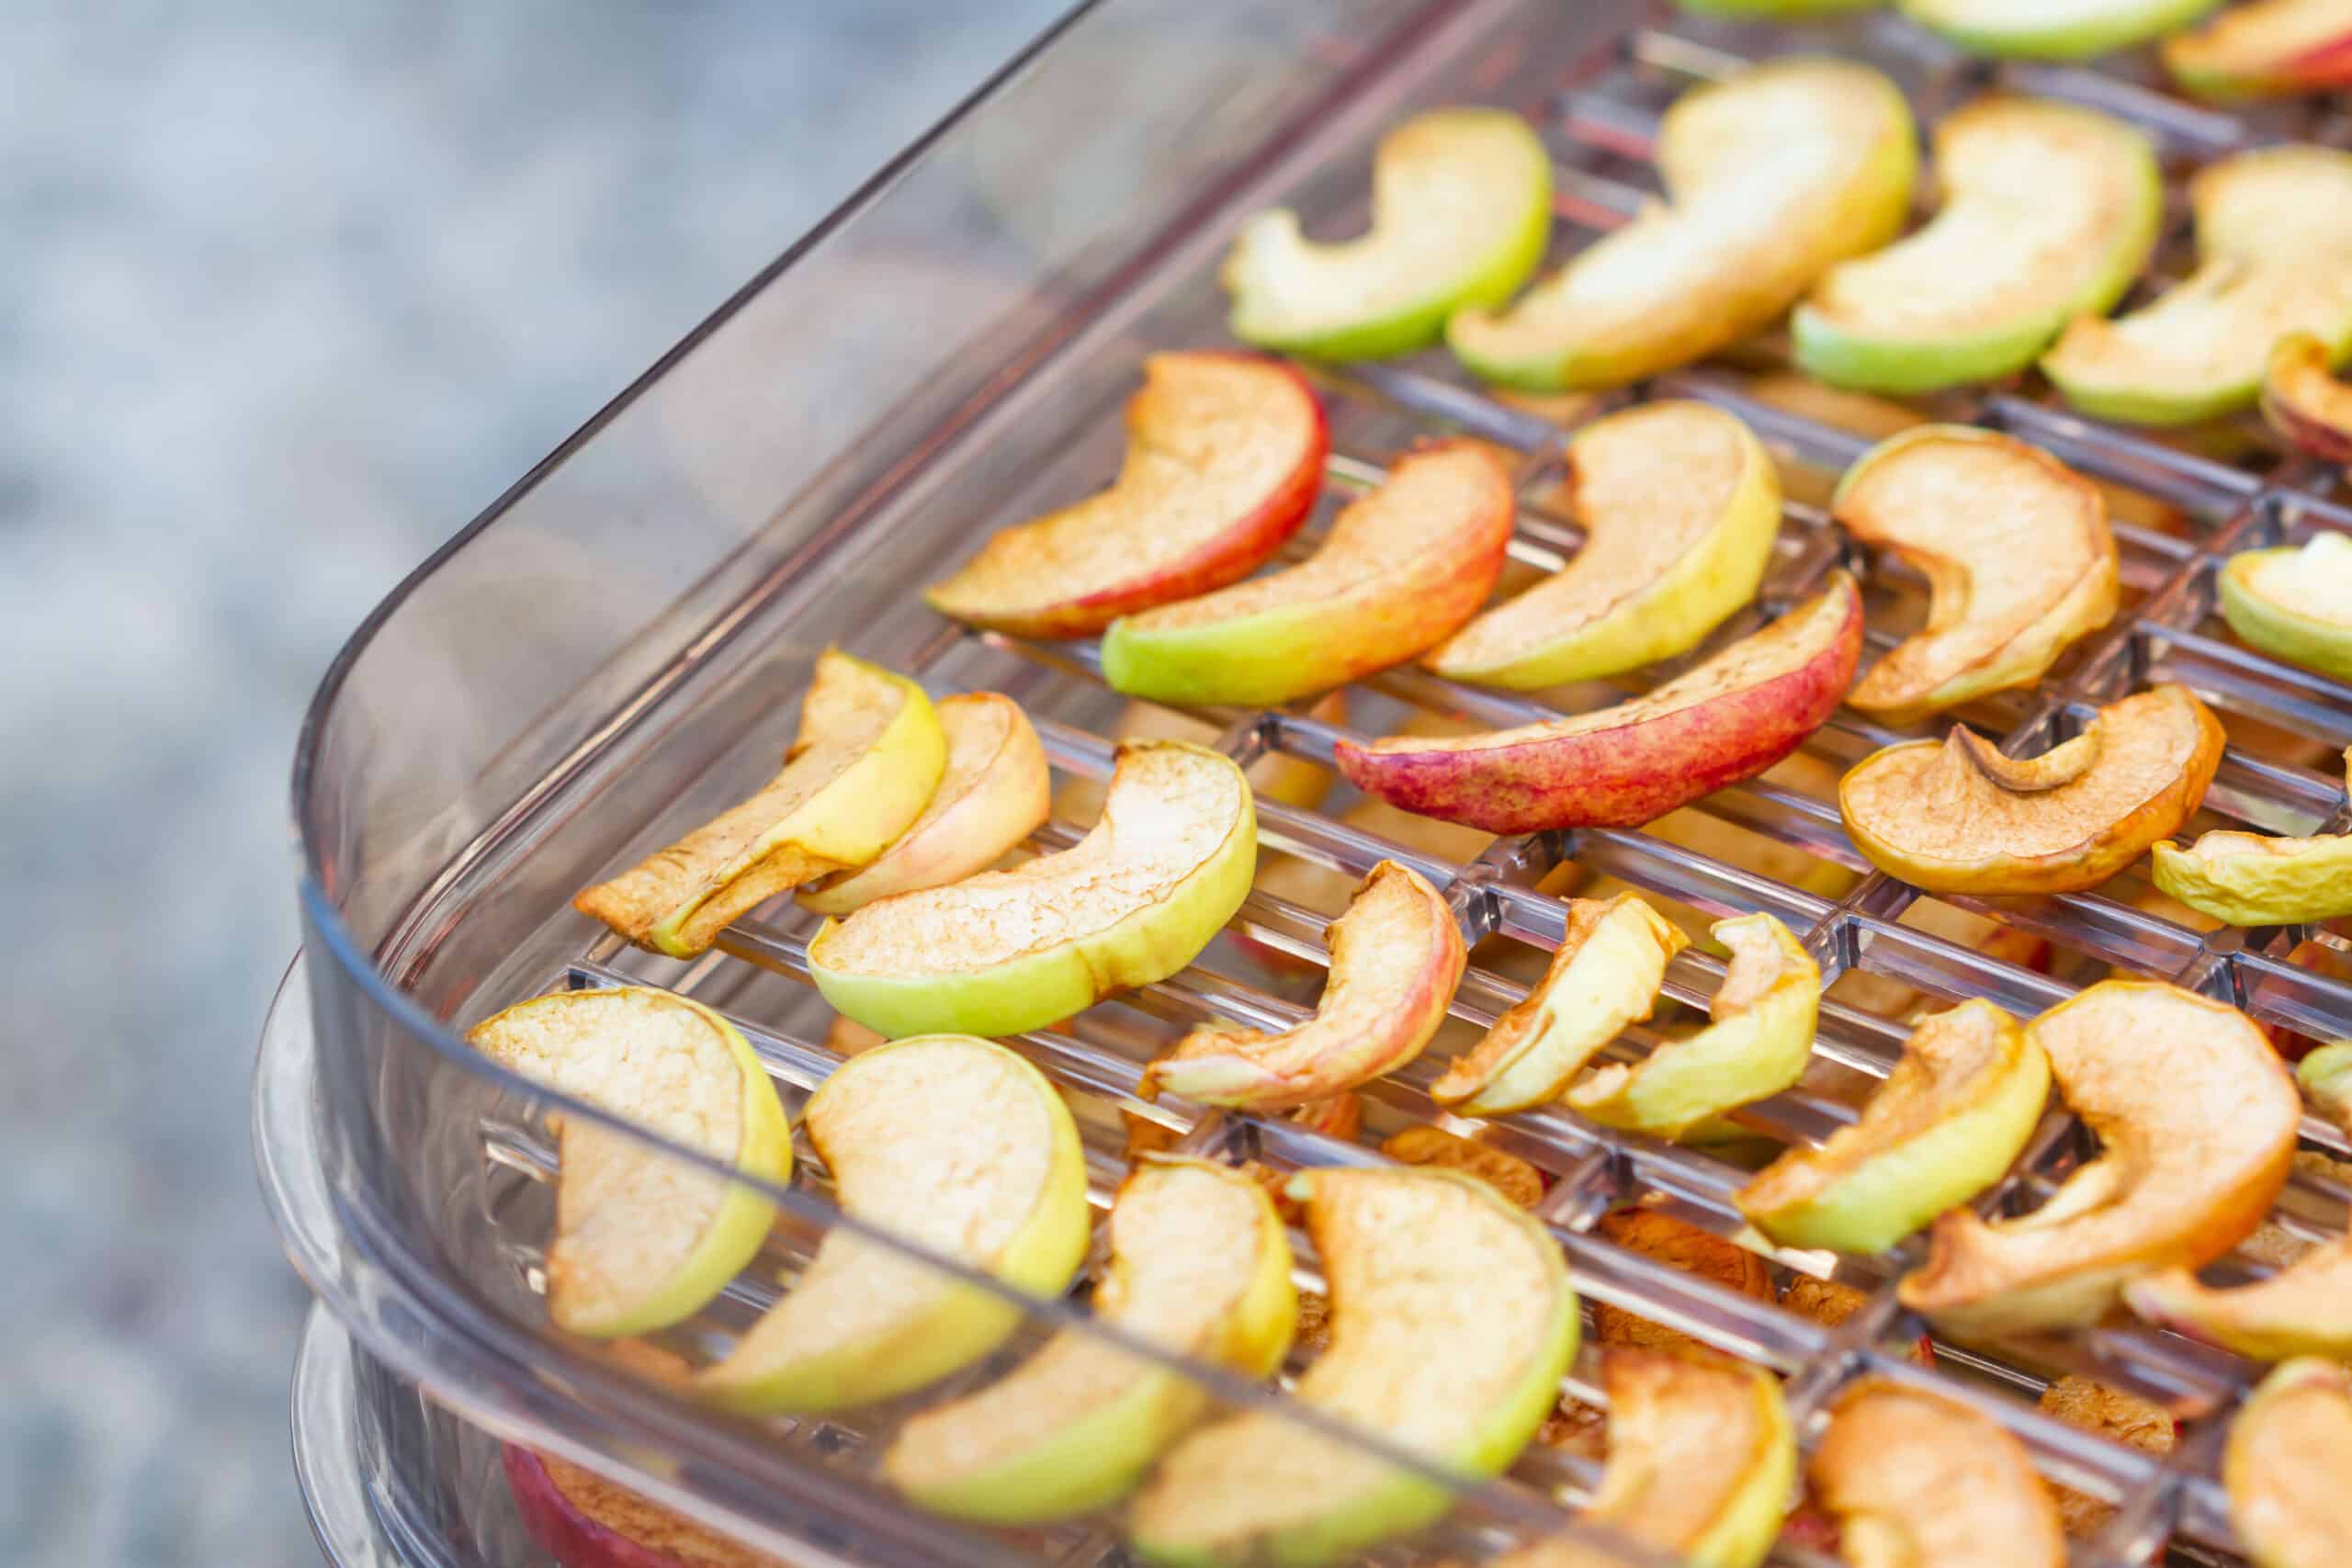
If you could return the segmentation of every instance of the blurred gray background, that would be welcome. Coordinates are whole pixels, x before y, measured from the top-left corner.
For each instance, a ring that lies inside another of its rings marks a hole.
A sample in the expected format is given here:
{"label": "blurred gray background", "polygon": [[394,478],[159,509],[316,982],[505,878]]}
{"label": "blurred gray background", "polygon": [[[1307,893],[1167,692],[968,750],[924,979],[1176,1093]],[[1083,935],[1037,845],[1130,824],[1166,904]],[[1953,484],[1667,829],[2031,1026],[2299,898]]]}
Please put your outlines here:
{"label": "blurred gray background", "polygon": [[246,1140],[247,1072],[262,1010],[296,942],[285,784],[298,716],[333,649],[394,581],[1064,7],[1069,0],[779,0],[744,5],[299,0],[9,0],[0,46],[0,869],[10,927],[0,988],[0,1563],[314,1564],[286,1452],[286,1377],[305,1300],[258,1208]]}

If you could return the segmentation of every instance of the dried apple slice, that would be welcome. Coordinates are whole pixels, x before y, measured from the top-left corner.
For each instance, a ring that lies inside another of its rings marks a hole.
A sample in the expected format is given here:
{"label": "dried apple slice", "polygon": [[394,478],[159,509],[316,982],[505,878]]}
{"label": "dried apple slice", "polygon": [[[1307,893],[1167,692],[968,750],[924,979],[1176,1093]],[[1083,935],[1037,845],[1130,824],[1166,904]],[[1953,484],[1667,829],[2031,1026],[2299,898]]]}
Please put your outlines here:
{"label": "dried apple slice", "polygon": [[1799,1079],[1810,1057],[1821,986],[1819,966],[1781,920],[1761,913],[1715,922],[1710,932],[1731,954],[1725,978],[1710,1004],[1711,1026],[1688,1039],[1662,1043],[1640,1063],[1602,1066],[1569,1089],[1563,1100],[1571,1109],[1601,1124],[1675,1139],[1724,1112],[1789,1088]]}
{"label": "dried apple slice", "polygon": [[1526,280],[1542,260],[1551,229],[1551,162],[1540,138],[1520,115],[1489,107],[1456,107],[1424,112],[1384,134],[1374,156],[1371,231],[1360,238],[1330,246],[1306,240],[1295,212],[1283,208],[1256,214],[1244,224],[1220,276],[1234,299],[1230,326],[1235,337],[1269,348],[1326,359],[1363,359],[1410,352],[1435,341],[1449,315],[1462,307],[1499,305]]}
{"label": "dried apple slice", "polygon": [[702,953],[728,924],[768,898],[831,873],[875,862],[923,811],[945,768],[945,743],[932,703],[915,682],[831,649],[820,656],[784,770],[756,795],[620,875],[579,893],[573,906],[638,943],[680,958]]}
{"label": "dried apple slice", "polygon": [[[474,1026],[468,1042],[506,1067],[770,1183],[786,1183],[793,1171],[789,1129],[773,1084],[740,1032],[707,1009],[659,988],[613,988],[555,993],[518,1004]],[[555,1232],[545,1257],[549,1319],[565,1331],[598,1338],[641,1334],[682,1321],[707,1303],[755,1256],[774,1219],[774,1204],[755,1190],[688,1166],[617,1131],[551,1116],[559,1145]]]}
{"label": "dried apple slice", "polygon": [[[1065,1329],[1007,1376],[969,1395],[917,1415],[902,1427],[880,1461],[883,1478],[928,1510],[996,1523],[1026,1523],[1069,1517],[1110,1503],[1133,1489],[1156,1457],[1207,1412],[1211,1396],[1182,1372],[1141,1359],[1086,1333]],[[1142,1167],[1121,1186],[1109,1218],[1110,1257],[1091,1299],[1095,1318],[1167,1350],[1261,1379],[1279,1368],[1292,1341],[1297,1308],[1286,1229],[1263,1188],[1247,1173],[1194,1161],[1159,1160]]]}
{"label": "dried apple slice", "polygon": [[2342,681],[2352,681],[2352,537],[2323,529],[2303,545],[2240,552],[2231,557],[2219,577],[2220,606],[2233,631],[2245,642],[2263,651]]}
{"label": "dried apple slice", "polygon": [[1584,251],[1503,310],[1464,310],[1447,326],[1448,345],[1469,368],[1489,381],[1537,391],[1619,385],[1700,358],[1759,329],[1781,314],[1828,265],[1882,245],[1902,229],[1917,169],[1916,133],[1908,105],[1894,84],[1873,69],[1848,61],[1799,57],[1746,68],[1724,81],[1683,94],[1665,114],[1656,156],[1670,198]]}
{"label": "dried apple slice", "polygon": [[1838,1521],[1840,1557],[1860,1568],[2064,1568],[2067,1548],[2054,1501],[2020,1442],[2006,1429],[1958,1402],[1873,1379],[1851,1388],[1836,1404],[1827,1431],[1810,1458],[1808,1476],[1815,1497]]}
{"label": "dried apple slice", "polygon": [[1194,1029],[1168,1055],[1146,1067],[1142,1092],[1148,1097],[1164,1091],[1210,1104],[1258,1111],[1288,1109],[1325,1099],[1401,1066],[1419,1055],[1442,1021],[1467,960],[1462,934],[1443,897],[1414,871],[1391,860],[1375,864],[1329,931],[1330,966],[1315,1019],[1278,1033],[1220,1027]]}
{"label": "dried apple slice", "polygon": [[2352,388],[2331,373],[2335,356],[2327,344],[2310,333],[2288,333],[2274,344],[2265,366],[2258,404],[2269,426],[2300,448],[2338,464],[2352,463]]}
{"label": "dried apple slice", "polygon": [[1929,891],[1993,894],[2048,893],[2095,888],[2179,828],[2195,812],[2220,762],[2225,737],[2217,719],[2187,688],[2168,682],[2099,709],[2098,761],[2068,783],[2051,789],[2012,790],[1993,780],[1973,761],[1969,748],[1954,739],[1910,741],[1882,749],[1850,769],[1838,787],[1840,813],[1856,849],[1887,873]]}
{"label": "dried apple slice", "polygon": [[2058,460],[2015,438],[1962,426],[1931,425],[1903,433],[1875,446],[1846,472],[1833,500],[1833,515],[1855,539],[1891,550],[1928,578],[1932,600],[1926,628],[1899,644],[1872,667],[1849,696],[1853,705],[1903,723],[1988,693],[2033,683],[2076,638],[2109,623],[2118,605],[2118,556],[2099,491]]}
{"label": "dried apple slice", "polygon": [[1153,355],[1145,360],[1146,384],[1126,405],[1127,451],[1115,482],[1082,502],[994,535],[957,572],[926,591],[926,601],[943,615],[1023,637],[1073,637],[1097,634],[1119,616],[1221,588],[1247,576],[1273,554],[1305,520],[1321,483],[1329,440],[1322,409],[1302,375],[1289,367],[1238,353],[1194,352]]}
{"label": "dried apple slice", "polygon": [[2235,926],[2267,926],[2306,923],[2352,915],[2352,836],[2337,835],[2290,838],[2226,830],[2208,831],[2187,849],[2158,842],[2152,850],[2153,879],[2162,891],[2193,908]]}
{"label": "dried apple slice", "polygon": [[2110,1307],[2129,1280],[2170,1267],[2196,1268],[2226,1253],[2256,1227],[2284,1184],[2294,1152],[2301,1102],[2262,1032],[2241,1012],[2160,983],[2108,980],[2033,1020],[2030,1034],[2047,1055],[2061,1095],[2100,1140],[2102,1154],[2076,1169],[2039,1211],[1989,1224],[1965,1207],[1949,1211],[1935,1223],[1927,1261],[1898,1286],[1901,1302],[1961,1338],[2091,1323]]}
{"label": "dried apple slice", "polygon": [[1427,446],[1396,461],[1385,484],[1342,509],[1322,547],[1296,567],[1120,619],[1112,625],[1102,646],[1103,677],[1117,691],[1162,702],[1244,705],[1278,704],[1337,686],[1413,658],[1454,631],[1483,604],[1501,572],[1515,515],[1510,479],[1494,457],[1476,441],[1453,440]]}
{"label": "dried apple slice", "polygon": [[1713,659],[1645,695],[1607,709],[1510,729],[1454,737],[1394,736],[1365,744],[1343,738],[1335,747],[1336,764],[1356,787],[1407,810],[1506,834],[1582,826],[1638,826],[1715,790],[1757,775],[1792,752],[1835,711],[1859,661],[1863,619],[1860,595],[1850,577],[1835,573],[1821,593]]}
{"label": "dried apple slice", "polygon": [[2051,1080],[2047,1058],[2013,1020],[1987,1002],[1973,1000],[1919,1021],[1894,1070],[1854,1124],[1838,1131],[1819,1148],[1792,1149],[1764,1169],[1736,1194],[1743,1215],[1780,1246],[1863,1254],[1880,1253],[1997,1181],[2024,1145],[2041,1114]]}
{"label": "dried apple slice", "polygon": [[[833,1179],[841,1212],[889,1235],[1035,1295],[1057,1294],[1076,1272],[1089,1245],[1085,1156],[1068,1106],[1036,1068],[1005,1047],[973,1036],[943,1034],[910,1038],[865,1052],[840,1066],[808,1101],[802,1124]],[[695,1391],[715,1403],[747,1413],[821,1412],[876,1401],[922,1387],[988,1355],[1021,1324],[1020,1307],[846,1228],[833,1228],[779,1303],[744,1334],[729,1355],[695,1374]]]}
{"label": "dried apple slice", "polygon": [[2103,313],[2120,299],[2153,248],[2162,218],[2162,186],[2154,151],[2145,135],[2120,118],[2060,102],[1998,96],[1977,100],[1939,123],[1933,134],[1934,164],[1945,199],[1929,224],[1883,251],[1838,265],[1823,277],[1791,319],[1795,356],[1801,367],[1834,386],[1907,395],[1997,378],[2026,368],[2067,323],[2083,315]]}
{"label": "dried apple slice", "polygon": [[2233,1526],[2257,1568],[2332,1568],[2352,1559],[2352,1371],[2325,1359],[2307,1358],[2282,1364],[2263,1381],[2232,1421],[2222,1463],[2222,1479],[2230,1499]]}
{"label": "dried apple slice", "polygon": [[2352,83],[2352,0],[2252,0],[2229,7],[2199,29],[2166,38],[2162,48],[2163,61],[2177,83],[2190,94],[2219,102],[2301,95]]}
{"label": "dried apple slice", "polygon": [[561,1568],[789,1568],[780,1559],[757,1551],[578,1466],[511,1443],[502,1450],[503,1470],[526,1534]]}
{"label": "dried apple slice", "polygon": [[1454,1059],[1430,1089],[1433,1099],[1464,1115],[1492,1115],[1549,1101],[1629,1023],[1651,1016],[1668,963],[1689,942],[1685,934],[1630,892],[1606,900],[1569,899],[1566,934],[1542,981],[1526,998],[1501,1016],[1474,1049]]}
{"label": "dried apple slice", "polygon": [[[1294,1179],[1330,1288],[1331,1344],[1298,1379],[1295,1396],[1324,1414],[1374,1433],[1464,1477],[1484,1480],[1509,1465],[1551,1410],[1578,1337],[1577,1301],[1559,1248],[1542,1225],[1477,1179],[1446,1170],[1388,1168],[1320,1168]],[[1272,1411],[1249,1411],[1195,1432],[1175,1448],[1136,1501],[1129,1523],[1136,1547],[1152,1560],[1182,1562],[1250,1559],[1310,1568],[1435,1520],[1453,1501],[1450,1490]]]}
{"label": "dried apple slice", "polygon": [[1905,15],[1973,51],[1994,56],[2052,60],[2084,60],[2150,41],[2191,23],[2213,8],[2217,0],[1896,0]]}
{"label": "dried apple slice", "polygon": [[1565,570],[1474,620],[1428,655],[1425,663],[1438,674],[1484,684],[1532,689],[1612,674],[1688,650],[1753,596],[1769,560],[1781,517],[1776,465],[1736,416],[1696,401],[1663,401],[1606,416],[1578,432],[1568,446],[1565,502],[1587,533],[1586,543]]}
{"label": "dried apple slice", "polygon": [[2232,155],[2199,171],[2189,185],[2200,259],[2194,274],[2144,308],[2111,321],[2092,313],[2075,321],[2041,362],[2041,369],[2075,407],[2101,418],[2171,425],[2217,416],[2256,404],[2272,346],[2284,334],[2307,332],[2320,338],[2331,362],[2352,353],[2352,153],[2297,144]]}
{"label": "dried apple slice", "polygon": [[1532,1165],[1510,1154],[1434,1126],[1423,1124],[1406,1127],[1381,1143],[1381,1155],[1402,1165],[1453,1169],[1485,1181],[1517,1207],[1532,1210],[1545,1194],[1543,1178]]}
{"label": "dried apple slice", "polygon": [[1238,766],[1219,753],[1179,741],[1122,743],[1100,820],[1069,850],[940,887],[896,895],[823,925],[808,949],[811,977],[834,1010],[890,1036],[942,1030],[1006,1036],[1067,1018],[1115,990],[1164,978],[1190,962],[1238,908],[1250,889],[1257,853],[1252,795]]}
{"label": "dried apple slice", "polygon": [[1681,9],[1698,14],[1741,17],[1803,19],[1871,8],[1883,5],[1883,0],[1676,0]]}

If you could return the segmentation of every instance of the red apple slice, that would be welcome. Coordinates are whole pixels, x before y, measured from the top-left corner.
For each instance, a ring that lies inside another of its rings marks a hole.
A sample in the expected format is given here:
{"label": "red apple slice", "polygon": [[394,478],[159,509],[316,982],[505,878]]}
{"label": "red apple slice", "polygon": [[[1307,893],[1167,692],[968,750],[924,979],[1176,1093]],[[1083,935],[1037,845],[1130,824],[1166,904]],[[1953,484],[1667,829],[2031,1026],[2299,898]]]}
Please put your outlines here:
{"label": "red apple slice", "polygon": [[582,1468],[517,1445],[507,1445],[502,1453],[505,1476],[526,1535],[562,1568],[786,1568],[780,1560],[746,1547]]}
{"label": "red apple slice", "polygon": [[1238,582],[1268,559],[1304,521],[1320,485],[1328,441],[1323,412],[1302,375],[1279,362],[1227,352],[1155,354],[1145,361],[1146,385],[1126,405],[1127,452],[1115,483],[1084,501],[995,535],[956,573],[927,591],[926,600],[944,615],[1024,637],[1076,637],[1097,633],[1123,615]]}
{"label": "red apple slice", "polygon": [[2352,463],[2352,388],[2332,374],[2329,347],[2312,333],[2293,333],[2278,340],[2267,361],[2260,403],[2266,420],[2276,431],[2301,448],[2335,463]]}
{"label": "red apple slice", "polygon": [[2254,0],[2227,9],[2201,28],[2166,39],[2162,50],[2165,63],[2185,90],[2217,102],[2294,95],[2352,84],[2352,0]]}

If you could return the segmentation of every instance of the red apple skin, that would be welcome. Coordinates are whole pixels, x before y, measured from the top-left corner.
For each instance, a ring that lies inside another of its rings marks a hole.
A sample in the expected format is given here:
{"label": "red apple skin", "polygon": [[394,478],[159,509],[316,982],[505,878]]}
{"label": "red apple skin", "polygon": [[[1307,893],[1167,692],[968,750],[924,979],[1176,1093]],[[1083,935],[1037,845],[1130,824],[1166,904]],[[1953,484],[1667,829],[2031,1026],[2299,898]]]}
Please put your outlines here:
{"label": "red apple skin", "polygon": [[2278,60],[2246,73],[2208,73],[2175,66],[2176,75],[2183,86],[2197,96],[2225,103],[2257,97],[2293,96],[2352,85],[2352,33],[2301,53]]}
{"label": "red apple skin", "polygon": [[[2352,463],[2352,390],[2334,378],[2324,345],[2310,333],[2294,333],[2281,339],[2270,352],[2260,398],[2261,412],[2272,427],[2296,446],[2332,462]],[[2352,43],[2347,43],[2347,62],[2352,64]]]}
{"label": "red apple skin", "polygon": [[[561,1493],[545,1461],[533,1450],[508,1443],[502,1455],[506,1480],[526,1535],[563,1568],[688,1568],[685,1561],[649,1547],[589,1517]],[[695,1562],[735,1568],[782,1568],[775,1559],[688,1525],[698,1536]]]}

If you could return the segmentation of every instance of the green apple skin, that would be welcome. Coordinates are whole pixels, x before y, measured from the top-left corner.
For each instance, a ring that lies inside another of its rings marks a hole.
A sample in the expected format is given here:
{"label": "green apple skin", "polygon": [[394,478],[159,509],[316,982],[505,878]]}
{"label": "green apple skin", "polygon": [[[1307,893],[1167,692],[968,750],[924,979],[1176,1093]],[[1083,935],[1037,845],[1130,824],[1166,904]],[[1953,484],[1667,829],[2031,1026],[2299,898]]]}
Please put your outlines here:
{"label": "green apple skin", "polygon": [[2352,1123],[2352,1041],[2336,1041],[2309,1052],[2296,1066],[2297,1082],[2316,1110],[2342,1123]]}
{"label": "green apple skin", "polygon": [[[2152,847],[2153,880],[2163,892],[2193,908],[2234,926],[2256,927],[2300,924],[2352,915],[2352,837],[2330,836],[2282,841],[2292,846],[2291,852],[2278,853],[2258,845],[2283,842],[2240,834],[2212,834],[2187,851],[2166,841]],[[2196,852],[2215,838],[2253,840],[2238,853],[2201,854]]]}
{"label": "green apple skin", "polygon": [[[2264,360],[2254,359],[2244,369],[2215,380],[2170,389],[2145,383],[2135,376],[2103,381],[2097,377],[2095,362],[2077,366],[2064,353],[2055,350],[2042,358],[2040,368],[2075,410],[2106,421],[2164,427],[2200,423],[2256,406],[2262,399],[2266,379]],[[2312,333],[2321,342],[2329,365],[2341,365],[2352,352],[2352,318],[2346,318],[2327,333]],[[2195,311],[2199,278],[2193,277],[2126,321],[2159,314],[2176,295],[2184,296],[2181,309]],[[2225,282],[2243,272],[2245,263],[2233,257],[2205,264],[2200,272]]]}
{"label": "green apple skin", "polygon": [[2352,682],[2352,626],[2324,620],[2278,604],[2255,592],[2250,585],[2255,573],[2270,560],[2299,554],[2305,547],[2290,546],[2239,553],[2231,557],[2219,577],[2219,605],[2230,627],[2240,639],[2257,649],[2340,681]]}
{"label": "green apple skin", "polygon": [[[1973,52],[1997,57],[2057,61],[2088,60],[2159,38],[2197,21],[2214,8],[2219,0],[2109,0],[2104,4],[2075,7],[2089,14],[2019,25],[1973,20],[1977,0],[1896,0],[1904,15]],[[2063,5],[2049,7],[2063,12]]]}

